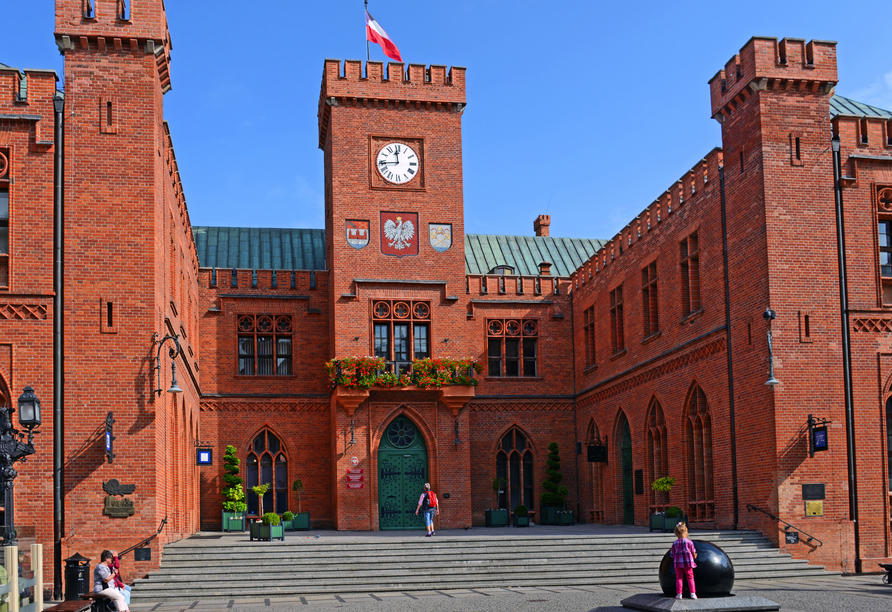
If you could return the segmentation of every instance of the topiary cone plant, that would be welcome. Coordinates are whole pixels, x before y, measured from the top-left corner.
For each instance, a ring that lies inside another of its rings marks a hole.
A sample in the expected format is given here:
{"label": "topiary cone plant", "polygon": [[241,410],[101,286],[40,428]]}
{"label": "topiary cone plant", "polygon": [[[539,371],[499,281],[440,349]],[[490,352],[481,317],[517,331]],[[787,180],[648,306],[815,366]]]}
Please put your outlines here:
{"label": "topiary cone plant", "polygon": [[258,516],[263,516],[263,498],[271,486],[269,482],[268,484],[258,485],[251,488],[253,492],[258,495],[259,501],[259,507]]}
{"label": "topiary cone plant", "polygon": [[546,471],[548,478],[544,481],[542,486],[545,490],[541,497],[541,503],[545,505],[564,507],[566,499],[569,492],[567,487],[561,485],[562,477],[560,470],[561,459],[560,461],[558,444],[553,442],[548,445],[549,452],[546,463],[547,467]]}
{"label": "topiary cone plant", "polygon": [[297,493],[298,503],[298,514],[301,514],[301,493],[304,486],[301,479],[296,479],[292,486],[292,491]]}
{"label": "topiary cone plant", "polygon": [[223,458],[224,468],[224,473],[223,478],[225,485],[221,492],[224,498],[223,507],[224,511],[243,515],[247,508],[245,501],[245,493],[242,485],[243,479],[238,476],[240,469],[239,467],[240,461],[237,455],[237,449],[231,445],[227,445]]}
{"label": "topiary cone plant", "polygon": [[501,477],[497,477],[493,479],[492,486],[494,492],[496,497],[496,501],[494,507],[495,509],[499,509],[499,496],[504,490],[506,482],[505,478]]}

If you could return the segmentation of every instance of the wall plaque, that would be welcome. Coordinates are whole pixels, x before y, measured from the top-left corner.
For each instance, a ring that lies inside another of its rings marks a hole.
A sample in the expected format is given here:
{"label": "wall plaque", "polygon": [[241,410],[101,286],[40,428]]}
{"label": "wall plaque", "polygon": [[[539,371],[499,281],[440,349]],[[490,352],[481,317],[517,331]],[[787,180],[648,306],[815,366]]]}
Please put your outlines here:
{"label": "wall plaque", "polygon": [[820,500],[816,501],[806,501],[805,504],[806,516],[823,516],[823,501]]}
{"label": "wall plaque", "polygon": [[122,518],[126,518],[133,515],[135,512],[135,507],[133,501],[127,498],[116,499],[118,498],[110,495],[105,497],[105,505],[103,513],[112,517]]}
{"label": "wall plaque", "polygon": [[795,544],[799,542],[799,532],[795,531],[789,531],[785,533],[785,540],[787,544]]}
{"label": "wall plaque", "polygon": [[825,500],[825,484],[821,483],[816,483],[814,484],[802,484],[802,500]]}

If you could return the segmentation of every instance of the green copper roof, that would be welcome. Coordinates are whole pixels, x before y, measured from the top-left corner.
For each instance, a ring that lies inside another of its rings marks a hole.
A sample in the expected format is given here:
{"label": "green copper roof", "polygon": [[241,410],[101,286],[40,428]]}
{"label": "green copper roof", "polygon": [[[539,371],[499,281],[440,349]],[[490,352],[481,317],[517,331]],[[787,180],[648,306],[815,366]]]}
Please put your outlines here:
{"label": "green copper roof", "polygon": [[567,277],[586,261],[605,244],[605,240],[528,236],[483,235],[467,234],[465,238],[466,274],[487,274],[499,266],[510,266],[516,275],[539,275],[538,263],[547,262],[552,264],[551,272],[553,276]]}
{"label": "green copper roof", "polygon": [[236,228],[222,227],[192,227],[200,267],[211,268],[232,268],[262,270],[325,270],[325,238],[323,229]]}
{"label": "green copper roof", "polygon": [[830,103],[831,117],[839,115],[845,115],[863,117],[869,117],[892,118],[892,112],[875,107],[846,98],[835,94],[831,99]]}

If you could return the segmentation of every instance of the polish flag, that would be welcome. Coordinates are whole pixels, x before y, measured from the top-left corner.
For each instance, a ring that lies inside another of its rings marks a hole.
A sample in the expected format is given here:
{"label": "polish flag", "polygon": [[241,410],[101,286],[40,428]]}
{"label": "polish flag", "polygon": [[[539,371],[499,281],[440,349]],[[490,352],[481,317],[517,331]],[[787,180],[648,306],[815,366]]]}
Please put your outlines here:
{"label": "polish flag", "polygon": [[402,62],[399,51],[391,39],[377,21],[366,11],[367,36],[367,40],[380,45],[385,55],[390,58],[397,61]]}

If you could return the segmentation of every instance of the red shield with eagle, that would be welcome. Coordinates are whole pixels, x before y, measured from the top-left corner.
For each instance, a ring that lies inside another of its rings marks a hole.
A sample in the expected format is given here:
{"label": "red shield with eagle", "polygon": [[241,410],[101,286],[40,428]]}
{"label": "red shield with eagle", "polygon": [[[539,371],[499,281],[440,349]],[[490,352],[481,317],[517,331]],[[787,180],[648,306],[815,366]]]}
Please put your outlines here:
{"label": "red shield with eagle", "polygon": [[381,237],[381,252],[386,255],[401,257],[409,255],[418,255],[418,213],[394,212],[380,212]]}

